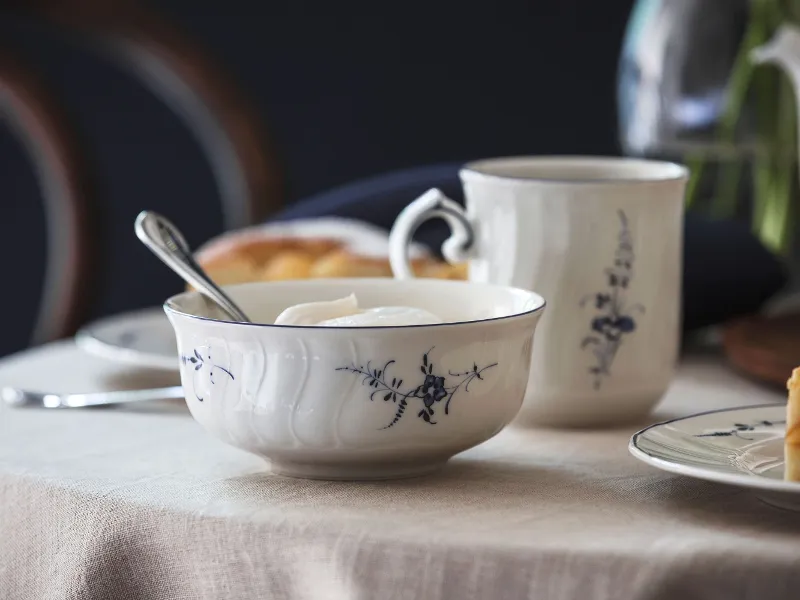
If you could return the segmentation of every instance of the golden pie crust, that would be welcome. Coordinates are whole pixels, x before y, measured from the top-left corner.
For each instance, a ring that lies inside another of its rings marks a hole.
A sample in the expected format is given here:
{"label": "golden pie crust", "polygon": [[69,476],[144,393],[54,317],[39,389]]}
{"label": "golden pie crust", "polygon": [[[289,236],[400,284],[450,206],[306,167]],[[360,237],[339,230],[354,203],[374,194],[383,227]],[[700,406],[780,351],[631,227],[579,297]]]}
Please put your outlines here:
{"label": "golden pie crust", "polygon": [[[198,262],[218,285],[225,285],[258,281],[275,281],[293,279],[333,278],[392,277],[392,272],[387,258],[360,255],[348,248],[346,243],[340,240],[320,238],[264,237],[242,236],[241,239],[227,239],[223,247],[214,247],[212,252],[202,252],[197,255]],[[431,257],[411,259],[412,269],[417,277],[463,280],[467,278],[467,264],[451,265]]]}
{"label": "golden pie crust", "polygon": [[791,377],[787,383],[788,392],[785,447],[785,479],[789,481],[800,481],[800,367],[794,369]]}

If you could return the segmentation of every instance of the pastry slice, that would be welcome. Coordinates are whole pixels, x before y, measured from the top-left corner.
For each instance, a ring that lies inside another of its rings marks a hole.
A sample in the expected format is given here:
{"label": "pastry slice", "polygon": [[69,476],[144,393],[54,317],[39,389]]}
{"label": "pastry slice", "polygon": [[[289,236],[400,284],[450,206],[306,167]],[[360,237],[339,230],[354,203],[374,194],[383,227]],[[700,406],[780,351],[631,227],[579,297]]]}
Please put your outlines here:
{"label": "pastry slice", "polygon": [[[272,281],[292,279],[359,277],[392,277],[388,256],[389,237],[386,232],[368,224],[352,220],[335,218],[320,218],[262,225],[223,234],[203,246],[196,254],[197,261],[217,284],[224,285],[257,281]],[[412,245],[410,252],[412,268],[416,276],[446,279],[467,279],[467,264],[450,265],[429,255],[422,246]]]}
{"label": "pastry slice", "polygon": [[785,456],[785,481],[800,481],[800,367],[794,369],[791,378],[787,381],[788,394],[786,428],[784,452]]}

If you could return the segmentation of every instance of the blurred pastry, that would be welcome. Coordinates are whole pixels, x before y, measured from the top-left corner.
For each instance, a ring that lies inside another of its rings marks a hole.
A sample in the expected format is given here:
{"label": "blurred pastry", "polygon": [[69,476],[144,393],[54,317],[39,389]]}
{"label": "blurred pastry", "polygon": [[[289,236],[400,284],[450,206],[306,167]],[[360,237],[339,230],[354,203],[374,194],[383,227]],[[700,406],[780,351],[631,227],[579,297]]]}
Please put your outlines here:
{"label": "blurred pastry", "polygon": [[[273,281],[291,279],[364,277],[392,277],[388,256],[388,237],[385,232],[365,223],[342,219],[333,218],[264,225],[222,235],[202,247],[195,257],[215,282],[222,285],[255,281]],[[433,257],[422,247],[414,246],[410,252],[412,267],[416,276],[447,279],[467,279],[466,265],[450,265]]]}
{"label": "blurred pastry", "polygon": [[419,277],[424,277],[459,280],[466,280],[468,277],[467,264],[465,263],[455,265],[451,265],[445,262],[435,261],[426,262],[418,266],[414,265],[412,260],[412,267],[415,273]]}
{"label": "blurred pastry", "polygon": [[792,481],[800,481],[800,367],[794,369],[791,378],[787,381],[788,394],[786,428],[784,447],[785,459],[785,480]]}
{"label": "blurred pastry", "polygon": [[269,281],[295,279],[303,279],[310,278],[316,259],[313,251],[305,249],[288,249],[279,251],[272,257],[265,261],[264,266],[259,272],[259,280]]}
{"label": "blurred pastry", "polygon": [[314,278],[336,278],[359,277],[391,277],[392,273],[387,260],[356,255],[344,248],[341,248],[324,256],[317,260],[312,268],[310,276]]}
{"label": "blurred pastry", "polygon": [[246,255],[237,253],[230,254],[199,261],[211,279],[219,285],[225,285],[257,280],[260,279],[258,265],[253,259]]}

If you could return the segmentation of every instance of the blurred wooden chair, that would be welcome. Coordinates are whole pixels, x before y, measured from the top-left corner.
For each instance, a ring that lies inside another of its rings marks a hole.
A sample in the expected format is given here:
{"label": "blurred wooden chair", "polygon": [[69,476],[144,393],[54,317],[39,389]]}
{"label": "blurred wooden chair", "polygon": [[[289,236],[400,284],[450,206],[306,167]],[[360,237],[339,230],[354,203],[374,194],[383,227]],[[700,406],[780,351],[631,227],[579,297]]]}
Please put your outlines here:
{"label": "blurred wooden chair", "polygon": [[[21,2],[14,10],[18,18],[42,20],[80,36],[92,48],[136,78],[174,114],[190,132],[205,157],[218,192],[222,218],[221,229],[239,228],[264,219],[283,205],[282,174],[254,110],[212,60],[164,20],[140,4],[124,1],[109,3],[81,0]],[[0,221],[0,235],[10,236],[24,267],[44,272],[44,283],[20,290],[16,301],[7,297],[0,304],[5,311],[39,302],[34,323],[17,319],[0,350],[1,355],[31,344],[38,344],[72,334],[89,316],[91,297],[110,275],[127,276],[118,265],[101,267],[92,258],[106,253],[97,241],[102,238],[99,221],[91,218],[104,201],[91,191],[92,167],[85,151],[77,142],[81,133],[32,67],[17,59],[13,48],[0,48],[0,109],[5,127],[17,141],[34,173],[43,200],[47,248],[45,264],[33,264],[25,254],[26,230],[15,223],[13,231],[3,231]],[[165,292],[156,283],[153,297],[164,298]]]}
{"label": "blurred wooden chair", "polygon": [[[88,193],[85,167],[68,122],[45,89],[20,63],[10,59],[7,52],[0,56],[0,110],[5,123],[32,165],[43,201],[46,237],[45,260],[32,267],[44,272],[41,284],[33,278],[22,285],[22,277],[11,277],[2,302],[8,331],[1,337],[0,354],[11,349],[27,336],[33,345],[64,336],[78,326],[86,308],[85,289],[90,273],[91,258]],[[5,242],[13,242],[6,254],[13,267],[27,269],[34,254],[30,246],[33,236],[20,227],[14,219],[0,219],[0,234]],[[22,322],[12,316],[31,311],[31,304],[37,305],[33,322]],[[13,200],[3,200],[4,211],[14,211]]]}
{"label": "blurred wooden chair", "polygon": [[282,206],[281,176],[273,153],[266,140],[260,120],[247,100],[238,92],[237,87],[207,55],[162,18],[139,2],[121,0],[109,3],[98,0],[43,0],[27,3],[29,13],[87,35],[99,51],[135,76],[177,116],[192,133],[209,161],[221,198],[226,228],[241,227],[264,218]]}

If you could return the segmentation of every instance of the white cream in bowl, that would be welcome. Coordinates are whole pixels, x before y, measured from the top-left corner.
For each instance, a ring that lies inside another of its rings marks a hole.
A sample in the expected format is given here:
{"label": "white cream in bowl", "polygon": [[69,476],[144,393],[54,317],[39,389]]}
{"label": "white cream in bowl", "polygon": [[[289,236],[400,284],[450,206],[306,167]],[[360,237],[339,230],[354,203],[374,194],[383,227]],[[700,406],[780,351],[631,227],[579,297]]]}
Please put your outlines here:
{"label": "white cream in bowl", "polygon": [[293,305],[284,310],[275,320],[275,325],[311,325],[331,327],[375,327],[440,324],[444,320],[424,309],[406,306],[385,306],[366,309],[360,308],[355,293],[351,294],[343,298],[330,301],[320,301]]}

